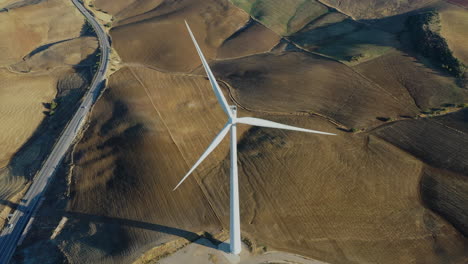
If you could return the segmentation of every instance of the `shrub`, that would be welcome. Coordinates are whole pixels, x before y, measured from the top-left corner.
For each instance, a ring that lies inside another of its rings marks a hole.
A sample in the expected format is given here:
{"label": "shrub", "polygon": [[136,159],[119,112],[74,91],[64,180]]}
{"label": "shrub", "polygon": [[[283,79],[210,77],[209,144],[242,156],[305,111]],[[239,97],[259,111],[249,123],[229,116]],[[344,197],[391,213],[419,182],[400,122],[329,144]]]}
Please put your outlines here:
{"label": "shrub", "polygon": [[351,62],[356,62],[365,57],[363,54],[356,54],[358,55],[348,56],[344,59],[348,61]]}
{"label": "shrub", "polygon": [[446,103],[441,106],[445,107],[455,107],[456,105],[452,103]]}
{"label": "shrub", "polygon": [[53,111],[57,108],[58,104],[56,101],[52,101],[50,105],[50,109]]}
{"label": "shrub", "polygon": [[391,121],[391,118],[389,117],[377,117],[378,120],[384,122]]}

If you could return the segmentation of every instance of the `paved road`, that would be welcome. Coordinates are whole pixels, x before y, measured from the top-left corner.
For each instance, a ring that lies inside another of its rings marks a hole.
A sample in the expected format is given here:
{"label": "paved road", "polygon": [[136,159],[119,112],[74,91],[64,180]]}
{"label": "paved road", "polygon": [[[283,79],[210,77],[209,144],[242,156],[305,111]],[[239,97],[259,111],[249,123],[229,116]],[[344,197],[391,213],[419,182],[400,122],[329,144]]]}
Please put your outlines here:
{"label": "paved road", "polygon": [[7,264],[15,251],[18,242],[22,236],[24,230],[41,200],[48,184],[54,174],[56,169],[67,151],[70,147],[81,128],[84,120],[89,112],[91,107],[96,100],[105,81],[105,73],[107,69],[110,46],[107,36],[103,29],[78,0],[71,0],[75,5],[86,17],[94,29],[98,37],[101,50],[101,62],[97,73],[94,78],[89,90],[83,98],[82,102],[79,108],[60,136],[53,149],[43,166],[34,179],[29,189],[19,204],[10,221],[11,227],[6,225],[0,235],[0,264]]}

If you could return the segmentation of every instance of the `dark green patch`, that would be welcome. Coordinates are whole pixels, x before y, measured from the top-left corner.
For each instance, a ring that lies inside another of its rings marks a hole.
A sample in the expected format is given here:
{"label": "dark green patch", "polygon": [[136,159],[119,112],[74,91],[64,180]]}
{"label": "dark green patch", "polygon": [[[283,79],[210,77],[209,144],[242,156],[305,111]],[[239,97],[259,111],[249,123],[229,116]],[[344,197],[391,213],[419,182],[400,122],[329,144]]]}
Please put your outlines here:
{"label": "dark green patch", "polygon": [[440,34],[440,21],[439,14],[433,10],[429,12],[423,13],[412,16],[409,17],[406,22],[411,34],[411,39],[415,50],[423,56],[428,58],[437,66],[444,71],[456,77],[461,78],[464,74],[466,67],[461,61],[455,58],[446,41]]}

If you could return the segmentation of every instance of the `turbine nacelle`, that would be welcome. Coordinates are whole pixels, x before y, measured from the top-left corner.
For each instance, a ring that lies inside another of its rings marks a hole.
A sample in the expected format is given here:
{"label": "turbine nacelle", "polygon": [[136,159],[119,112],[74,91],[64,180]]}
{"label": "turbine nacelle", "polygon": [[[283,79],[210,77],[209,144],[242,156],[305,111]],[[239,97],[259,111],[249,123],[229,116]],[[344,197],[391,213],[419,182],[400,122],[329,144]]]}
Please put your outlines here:
{"label": "turbine nacelle", "polygon": [[231,114],[228,119],[228,123],[232,125],[237,123],[237,106],[233,105],[230,105],[229,108],[231,110]]}

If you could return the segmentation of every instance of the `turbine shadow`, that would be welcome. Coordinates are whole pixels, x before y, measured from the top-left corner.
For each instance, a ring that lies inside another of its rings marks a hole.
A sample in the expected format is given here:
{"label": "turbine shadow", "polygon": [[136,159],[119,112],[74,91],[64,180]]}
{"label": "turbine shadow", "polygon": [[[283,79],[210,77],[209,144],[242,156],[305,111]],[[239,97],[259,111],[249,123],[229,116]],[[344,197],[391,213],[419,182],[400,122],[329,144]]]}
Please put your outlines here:
{"label": "turbine shadow", "polygon": [[[206,232],[200,235],[200,234],[182,229],[158,224],[129,219],[114,217],[96,215],[78,212],[65,212],[64,216],[82,221],[88,222],[92,222],[110,224],[114,224],[120,226],[124,226],[144,229],[167,234],[177,236],[188,240],[194,243],[211,248],[217,249],[219,245],[223,242],[215,238],[210,234]],[[200,238],[204,238],[210,241],[212,244],[206,243]]]}
{"label": "turbine shadow", "polygon": [[[176,236],[181,238],[185,238],[191,242],[207,247],[217,249],[223,242],[215,238],[209,233],[205,232],[200,235],[200,234],[182,229],[158,224],[129,219],[97,215],[78,212],[73,212],[67,211],[63,212],[63,216],[85,222],[92,222],[99,223],[138,228],[144,229]],[[0,199],[0,205],[8,206],[12,208],[12,213],[16,210],[25,211],[25,206],[5,200]],[[0,242],[7,240],[7,236],[3,237],[0,236]],[[212,243],[206,243],[207,240]]]}
{"label": "turbine shadow", "polygon": [[12,213],[17,210],[24,212],[26,207],[23,205],[16,203],[14,203],[10,201],[2,199],[0,199],[0,205],[7,206],[11,208],[12,209],[11,212]]}

